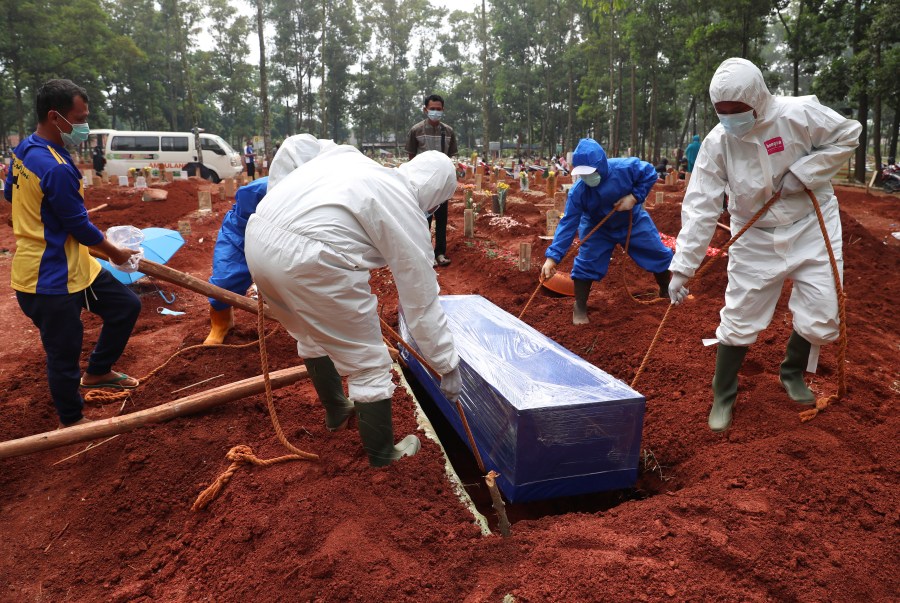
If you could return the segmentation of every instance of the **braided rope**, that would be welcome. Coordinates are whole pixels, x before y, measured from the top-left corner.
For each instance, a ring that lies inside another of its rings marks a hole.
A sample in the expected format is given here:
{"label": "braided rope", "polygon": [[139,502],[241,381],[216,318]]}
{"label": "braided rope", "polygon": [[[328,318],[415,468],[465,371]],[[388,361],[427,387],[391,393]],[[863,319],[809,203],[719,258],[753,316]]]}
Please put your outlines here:
{"label": "braided rope", "polygon": [[[634,301],[640,304],[647,305],[657,304],[663,301],[668,301],[667,298],[656,297],[655,299],[649,300],[642,300],[636,297],[631,291],[628,285],[627,280],[624,269],[620,272],[623,286],[626,292],[631,298]],[[623,252],[624,256],[628,258],[628,252],[633,224],[633,214],[629,213],[629,222],[625,245],[624,244]],[[625,260],[623,259],[623,264]]]}
{"label": "braided rope", "polygon": [[[439,380],[442,376],[411,346],[383,319],[379,317],[383,327],[388,333],[392,337],[410,353],[427,370]],[[472,433],[463,408],[459,399],[457,399],[455,405],[475,457],[478,467],[483,474],[486,469]]]}
{"label": "braided rope", "polygon": [[265,389],[266,402],[272,424],[278,440],[291,454],[269,459],[260,459],[256,457],[251,448],[245,445],[238,445],[229,450],[225,457],[233,462],[217,479],[200,494],[192,506],[192,511],[198,511],[206,508],[219,494],[231,479],[233,475],[242,465],[249,464],[266,467],[283,462],[297,460],[319,460],[318,455],[300,450],[291,444],[284,434],[274,406],[269,371],[268,359],[264,332],[263,293],[258,290],[258,317],[257,326],[259,338],[260,357]]}
{"label": "braided rope", "polygon": [[[764,204],[762,208],[748,221],[740,231],[736,234],[723,246],[719,249],[718,253],[697,270],[693,276],[688,280],[686,284],[694,281],[707,272],[716,261],[723,256],[726,250],[756,222],[780,198],[780,191]],[[655,335],[644,357],[634,378],[631,383],[631,387],[634,388],[637,381],[647,363],[658,340],[661,332],[669,316],[672,305],[671,303],[662,319]]]}
{"label": "braided rope", "polygon": [[848,343],[846,328],[845,294],[837,264],[818,201],[813,193],[807,189],[806,191],[814,207],[819,225],[824,238],[826,248],[828,252],[838,303],[840,344],[838,350],[837,360],[838,364],[838,389],[836,394],[817,399],[814,408],[805,410],[799,413],[801,422],[806,422],[814,418],[832,402],[840,399],[846,395],[846,379],[845,368]]}

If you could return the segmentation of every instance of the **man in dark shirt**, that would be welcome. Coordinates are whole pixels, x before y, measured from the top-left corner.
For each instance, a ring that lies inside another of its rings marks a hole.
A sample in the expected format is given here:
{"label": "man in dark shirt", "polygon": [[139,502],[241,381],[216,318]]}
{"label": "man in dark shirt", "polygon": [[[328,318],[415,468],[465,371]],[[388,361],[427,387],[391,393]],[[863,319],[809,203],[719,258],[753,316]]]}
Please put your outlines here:
{"label": "man in dark shirt", "polygon": [[[442,122],[444,102],[441,96],[433,94],[425,99],[423,110],[427,117],[413,126],[409,132],[406,148],[410,159],[421,153],[431,150],[437,150],[451,157],[457,156],[457,142],[453,129]],[[446,236],[448,216],[448,202],[444,201],[435,211],[433,215],[436,219],[435,230],[435,256],[434,265],[439,266],[446,266],[452,262],[446,255]],[[430,228],[432,216],[429,216],[428,221]]]}

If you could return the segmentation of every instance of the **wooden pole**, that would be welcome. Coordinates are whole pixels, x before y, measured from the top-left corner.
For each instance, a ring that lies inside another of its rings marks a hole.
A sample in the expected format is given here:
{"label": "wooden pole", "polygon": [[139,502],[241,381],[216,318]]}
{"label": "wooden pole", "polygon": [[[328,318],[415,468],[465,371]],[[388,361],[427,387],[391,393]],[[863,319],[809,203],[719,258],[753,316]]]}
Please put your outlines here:
{"label": "wooden pole", "polygon": [[471,209],[464,209],[464,236],[467,238],[474,238],[474,211]]}
{"label": "wooden pole", "polygon": [[520,243],[519,248],[519,271],[526,271],[531,269],[531,254],[532,252],[530,243]]}
{"label": "wooden pole", "polygon": [[[151,408],[122,416],[109,418],[0,443],[0,459],[23,455],[52,449],[76,443],[93,440],[131,431],[146,425],[164,422],[185,415],[194,414],[231,401],[261,393],[265,390],[263,376],[256,376],[196,394]],[[281,388],[308,377],[306,366],[298,366],[270,373],[271,388]]]}
{"label": "wooden pole", "polygon": [[[192,276],[169,267],[146,259],[140,259],[138,266],[138,271],[148,275],[193,291],[257,315],[257,303],[249,298],[226,290]],[[109,259],[102,254],[91,250],[91,255],[107,260]],[[264,315],[268,318],[274,319],[267,307]]]}
{"label": "wooden pole", "polygon": [[87,210],[88,214],[101,210],[109,206],[105,203],[100,205],[93,208]]}

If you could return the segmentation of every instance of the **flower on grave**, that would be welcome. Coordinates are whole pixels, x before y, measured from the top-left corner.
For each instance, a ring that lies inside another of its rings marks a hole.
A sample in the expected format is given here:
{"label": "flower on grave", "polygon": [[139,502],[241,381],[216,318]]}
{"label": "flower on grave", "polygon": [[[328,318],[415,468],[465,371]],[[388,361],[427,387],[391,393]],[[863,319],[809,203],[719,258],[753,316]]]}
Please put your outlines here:
{"label": "flower on grave", "polygon": [[465,188],[464,187],[465,209],[472,209],[473,188],[467,188],[469,187]]}
{"label": "flower on grave", "polygon": [[520,186],[522,190],[528,190],[529,182],[527,172],[523,170],[520,173],[519,180],[520,178]]}

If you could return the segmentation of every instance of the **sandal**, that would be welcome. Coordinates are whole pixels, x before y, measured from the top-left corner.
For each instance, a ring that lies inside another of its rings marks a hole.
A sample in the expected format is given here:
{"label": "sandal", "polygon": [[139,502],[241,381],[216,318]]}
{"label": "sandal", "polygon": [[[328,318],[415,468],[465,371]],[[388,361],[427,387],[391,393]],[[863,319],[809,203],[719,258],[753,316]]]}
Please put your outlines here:
{"label": "sandal", "polygon": [[436,257],[435,262],[437,266],[447,266],[447,265],[451,264],[451,260],[444,255],[442,254]]}
{"label": "sandal", "polygon": [[[139,382],[133,385],[123,384],[122,382],[133,378],[123,373],[116,373],[117,376],[109,380],[91,384],[84,384],[83,377],[80,384],[82,388],[92,389],[90,388],[102,388],[125,389],[134,389],[138,387]],[[137,382],[139,380],[135,379],[133,380]]]}

